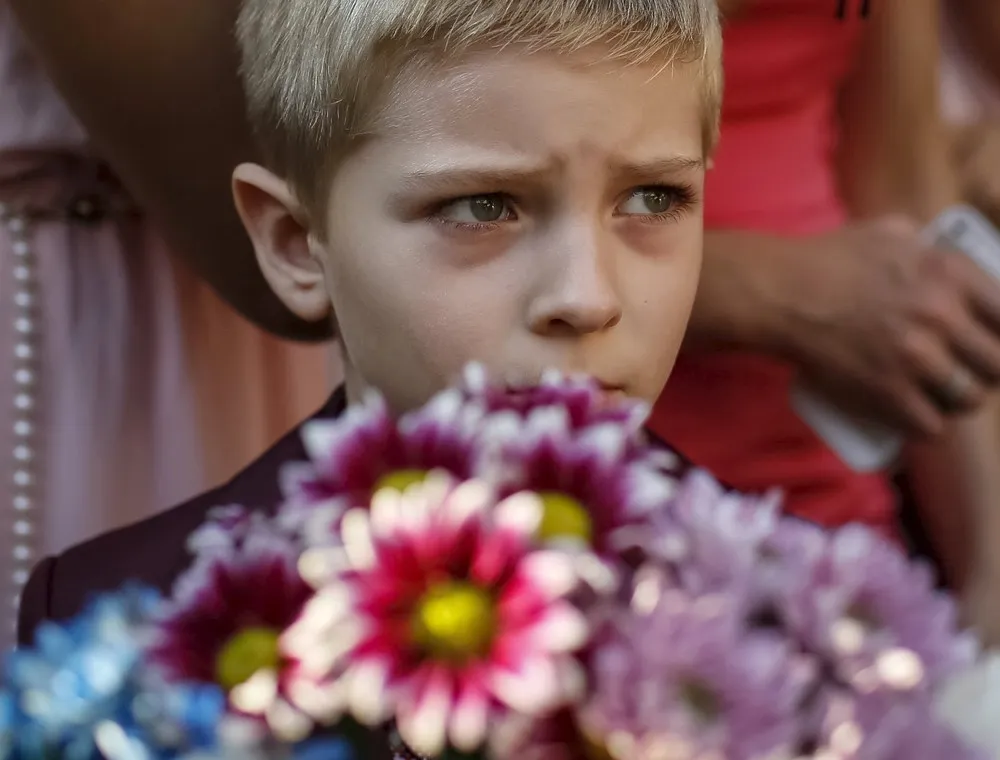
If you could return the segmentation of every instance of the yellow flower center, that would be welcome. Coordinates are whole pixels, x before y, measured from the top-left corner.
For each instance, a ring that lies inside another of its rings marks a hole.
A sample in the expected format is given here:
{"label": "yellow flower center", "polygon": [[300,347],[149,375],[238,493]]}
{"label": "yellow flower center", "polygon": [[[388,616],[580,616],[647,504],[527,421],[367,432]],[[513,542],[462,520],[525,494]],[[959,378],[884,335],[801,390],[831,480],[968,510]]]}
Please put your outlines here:
{"label": "yellow flower center", "polygon": [[428,474],[426,470],[410,469],[390,471],[377,480],[375,487],[375,491],[390,488],[402,492],[413,485],[421,483],[426,479]]}
{"label": "yellow flower center", "polygon": [[538,539],[545,542],[561,539],[577,539],[589,545],[593,537],[593,524],[585,507],[577,499],[560,492],[543,492],[539,494],[543,507],[543,516],[538,531]]}
{"label": "yellow flower center", "polygon": [[279,632],[268,628],[256,627],[242,630],[231,638],[220,651],[216,661],[216,677],[219,684],[228,691],[247,681],[257,672],[267,669],[277,669],[281,660],[279,648]]}
{"label": "yellow flower center", "polygon": [[472,584],[464,582],[449,582],[431,588],[418,602],[412,618],[412,633],[415,643],[427,654],[437,659],[461,662],[488,654],[495,634],[496,624],[496,613],[494,601],[489,593]]}

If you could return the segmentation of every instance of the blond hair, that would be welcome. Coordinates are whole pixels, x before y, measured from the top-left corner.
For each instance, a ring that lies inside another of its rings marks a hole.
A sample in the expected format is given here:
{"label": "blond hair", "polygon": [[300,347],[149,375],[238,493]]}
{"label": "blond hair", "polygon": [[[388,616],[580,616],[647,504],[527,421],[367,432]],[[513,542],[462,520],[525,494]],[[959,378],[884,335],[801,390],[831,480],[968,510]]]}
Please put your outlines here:
{"label": "blond hair", "polygon": [[331,170],[375,118],[379,102],[404,69],[422,59],[452,58],[476,46],[525,45],[532,49],[576,50],[597,43],[605,45],[609,57],[634,64],[660,59],[702,65],[705,151],[710,152],[716,142],[722,89],[721,38],[716,0],[244,0],[237,27],[242,59],[241,69],[250,119],[271,169],[283,175],[309,208],[321,202]]}

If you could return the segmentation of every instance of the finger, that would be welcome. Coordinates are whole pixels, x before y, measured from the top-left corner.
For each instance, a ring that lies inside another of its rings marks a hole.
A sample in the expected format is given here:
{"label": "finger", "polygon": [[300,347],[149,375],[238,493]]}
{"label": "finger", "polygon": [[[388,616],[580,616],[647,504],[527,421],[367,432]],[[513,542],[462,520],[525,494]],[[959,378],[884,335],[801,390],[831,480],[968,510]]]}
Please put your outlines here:
{"label": "finger", "polygon": [[904,432],[911,436],[927,438],[932,438],[941,434],[945,427],[945,416],[928,398],[922,388],[916,387],[901,388],[894,395],[894,399],[903,416],[899,419],[904,428]]}
{"label": "finger", "polygon": [[948,329],[948,338],[955,359],[972,371],[983,386],[993,387],[1000,383],[1000,337],[967,314],[963,314],[955,319]]}
{"label": "finger", "polygon": [[978,268],[975,276],[968,278],[966,288],[969,304],[978,318],[995,334],[1000,335],[1000,284],[992,277]]}
{"label": "finger", "polygon": [[[922,330],[913,330],[905,337],[903,346],[906,357],[921,386],[925,389],[927,399],[945,414],[968,411],[977,407],[983,400],[985,391],[980,381],[961,364],[957,363],[945,343],[933,333]],[[960,390],[953,387],[961,372],[969,375]]]}

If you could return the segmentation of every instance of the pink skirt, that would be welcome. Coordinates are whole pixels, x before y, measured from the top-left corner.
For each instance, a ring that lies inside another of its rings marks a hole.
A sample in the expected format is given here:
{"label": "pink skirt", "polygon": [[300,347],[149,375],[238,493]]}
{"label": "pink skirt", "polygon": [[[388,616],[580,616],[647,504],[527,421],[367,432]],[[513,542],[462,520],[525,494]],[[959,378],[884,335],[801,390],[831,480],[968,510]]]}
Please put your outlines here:
{"label": "pink skirt", "polygon": [[101,162],[71,154],[0,154],[0,455],[5,458],[0,490],[0,579],[10,579],[8,601],[0,607],[0,646],[9,642],[20,589],[35,561],[101,532],[144,518],[229,477],[320,404],[331,383],[331,348],[296,346],[271,338],[244,321],[172,259],[167,248]]}

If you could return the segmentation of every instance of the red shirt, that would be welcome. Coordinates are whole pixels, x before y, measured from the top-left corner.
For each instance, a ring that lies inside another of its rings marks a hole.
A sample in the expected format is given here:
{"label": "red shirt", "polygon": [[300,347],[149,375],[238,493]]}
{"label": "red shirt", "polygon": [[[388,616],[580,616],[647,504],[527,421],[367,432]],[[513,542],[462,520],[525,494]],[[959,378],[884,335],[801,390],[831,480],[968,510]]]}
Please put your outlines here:
{"label": "red shirt", "polygon": [[[855,61],[863,23],[860,0],[848,1],[844,19],[837,18],[838,0],[751,0],[745,13],[724,29],[726,87],[720,147],[706,187],[706,227],[794,234],[822,233],[843,225],[846,215],[837,193],[834,160],[836,144],[836,98]],[[650,428],[735,488],[756,491],[778,486],[786,490],[788,511],[830,526],[857,521],[892,531],[895,499],[886,475],[853,473],[810,430],[789,407],[792,368],[763,357],[731,354],[683,355],[653,413]]]}

